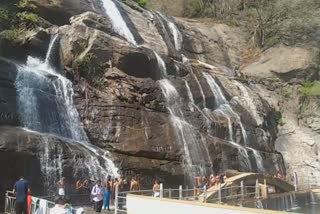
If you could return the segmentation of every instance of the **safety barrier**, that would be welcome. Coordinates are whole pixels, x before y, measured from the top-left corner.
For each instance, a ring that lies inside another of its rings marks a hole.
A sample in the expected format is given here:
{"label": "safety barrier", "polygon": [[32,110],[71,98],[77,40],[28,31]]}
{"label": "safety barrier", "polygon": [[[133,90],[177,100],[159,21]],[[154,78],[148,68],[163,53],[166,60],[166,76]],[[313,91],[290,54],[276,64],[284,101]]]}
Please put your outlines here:
{"label": "safety barrier", "polygon": [[239,200],[240,201],[246,198],[252,198],[257,199],[261,198],[261,191],[259,182],[257,181],[255,186],[244,186],[242,181],[240,186],[234,186],[221,188],[221,184],[219,184],[217,193],[218,197],[207,199],[206,195],[212,191],[207,190],[206,185],[202,188],[197,188],[189,189],[188,187],[184,189],[180,184],[179,189],[164,189],[162,184],[160,184],[160,190],[156,192],[149,190],[132,191],[120,192],[118,186],[116,186],[115,191],[115,214],[123,213],[127,213],[126,206],[126,199],[128,194],[148,196],[163,198],[183,200],[194,201],[200,201],[206,203],[221,203],[226,202],[230,200],[235,201]]}
{"label": "safety barrier", "polygon": [[[55,206],[55,203],[46,199],[52,198],[52,196],[45,196],[43,197],[32,197],[32,201],[30,209],[31,213],[36,213],[47,214],[51,211],[49,210]],[[7,214],[11,214],[15,213],[15,208],[16,198],[13,192],[11,191],[6,191],[5,196],[5,202],[4,213]],[[67,206],[67,208],[70,212],[71,213],[76,213],[76,209],[70,206]],[[79,195],[75,195],[73,196],[79,197]],[[86,197],[87,195],[89,199],[89,197],[87,194]]]}

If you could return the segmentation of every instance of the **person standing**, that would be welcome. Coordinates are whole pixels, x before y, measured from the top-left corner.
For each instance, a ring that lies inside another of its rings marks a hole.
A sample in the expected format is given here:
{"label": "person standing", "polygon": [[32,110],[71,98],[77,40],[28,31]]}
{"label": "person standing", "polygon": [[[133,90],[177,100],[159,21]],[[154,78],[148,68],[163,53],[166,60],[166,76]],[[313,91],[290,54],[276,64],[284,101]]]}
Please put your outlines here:
{"label": "person standing", "polygon": [[109,212],[110,210],[110,200],[111,192],[111,188],[109,180],[108,180],[106,181],[105,182],[104,198],[104,210],[108,209]]}
{"label": "person standing", "polygon": [[27,198],[29,189],[29,185],[27,181],[21,176],[19,180],[14,184],[13,192],[15,193],[16,197],[16,203],[15,207],[16,211],[16,214],[26,214],[28,213],[27,208]]}
{"label": "person standing", "polygon": [[153,186],[153,196],[156,197],[160,197],[160,185],[158,180],[156,180]]}
{"label": "person standing", "polygon": [[131,180],[130,191],[138,191],[140,188],[140,186],[136,176],[134,176],[134,178],[133,176]]}
{"label": "person standing", "polygon": [[103,203],[103,191],[101,186],[101,182],[99,179],[96,183],[96,184],[92,189],[91,194],[93,197],[94,206],[94,210],[98,213],[100,213],[102,209]]}
{"label": "person standing", "polygon": [[65,199],[66,194],[65,190],[66,180],[63,176],[58,182],[57,184],[58,186],[58,196],[64,199]]}

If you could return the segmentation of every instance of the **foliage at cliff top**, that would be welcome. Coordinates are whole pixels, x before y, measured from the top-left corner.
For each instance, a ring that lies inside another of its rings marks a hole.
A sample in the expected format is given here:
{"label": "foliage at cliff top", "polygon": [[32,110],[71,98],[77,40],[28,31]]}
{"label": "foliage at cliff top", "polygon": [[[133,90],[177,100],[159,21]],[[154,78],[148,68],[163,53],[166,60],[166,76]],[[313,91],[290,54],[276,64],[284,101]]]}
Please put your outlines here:
{"label": "foliage at cliff top", "polygon": [[[222,22],[230,25],[242,27],[248,34],[248,40],[252,46],[265,49],[281,43],[292,45],[316,40],[320,40],[317,35],[320,30],[320,0],[179,0],[180,4],[175,5],[176,8],[183,7],[184,16],[195,18],[209,17],[216,21]],[[152,0],[159,5],[157,9],[166,8],[172,10],[170,6],[166,5],[163,0]]]}
{"label": "foliage at cliff top", "polygon": [[26,32],[26,31],[30,30],[37,26],[40,21],[40,17],[36,14],[36,11],[37,7],[32,3],[28,0],[21,0],[16,4],[15,5],[15,9],[12,11],[5,10],[0,8],[0,28],[2,31],[0,34],[0,38],[15,42],[17,42],[21,36],[22,37]]}
{"label": "foliage at cliff top", "polygon": [[141,6],[144,7],[147,5],[148,1],[149,0],[133,0],[136,2]]}

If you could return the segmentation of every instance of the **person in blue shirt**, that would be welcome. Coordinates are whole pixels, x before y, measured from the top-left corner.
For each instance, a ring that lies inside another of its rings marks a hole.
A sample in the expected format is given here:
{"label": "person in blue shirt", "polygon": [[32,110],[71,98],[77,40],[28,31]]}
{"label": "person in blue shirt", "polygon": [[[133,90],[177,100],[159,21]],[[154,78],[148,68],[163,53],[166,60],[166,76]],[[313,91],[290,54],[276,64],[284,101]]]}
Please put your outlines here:
{"label": "person in blue shirt", "polygon": [[16,183],[15,181],[13,192],[15,193],[16,197],[16,204],[15,208],[16,210],[16,214],[27,214],[27,198],[28,194],[29,186],[28,182],[21,176],[19,180]]}

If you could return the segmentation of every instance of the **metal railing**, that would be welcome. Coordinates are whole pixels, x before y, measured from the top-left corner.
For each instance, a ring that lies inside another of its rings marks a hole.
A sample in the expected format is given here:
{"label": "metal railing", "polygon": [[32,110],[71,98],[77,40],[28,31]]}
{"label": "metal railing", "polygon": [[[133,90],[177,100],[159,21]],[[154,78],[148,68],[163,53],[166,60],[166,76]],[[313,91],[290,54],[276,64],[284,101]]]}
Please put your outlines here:
{"label": "metal railing", "polygon": [[[39,213],[38,211],[38,210],[42,208],[40,203],[44,203],[45,205],[45,210],[42,210],[40,213],[47,214],[49,214],[51,207],[52,209],[55,205],[55,203],[49,200],[52,199],[53,201],[53,196],[44,196],[42,197],[32,197],[32,201],[30,209],[31,209],[30,212],[33,213]],[[15,213],[15,211],[16,197],[12,191],[6,191],[5,196],[5,200],[4,213],[7,214],[11,214]],[[75,209],[69,205],[67,209],[71,210],[70,211],[70,213],[75,213],[74,211]],[[83,195],[72,195],[72,197],[80,197]],[[87,194],[86,196],[89,198],[89,197]]]}
{"label": "metal railing", "polygon": [[258,181],[257,181],[255,186],[244,186],[242,181],[240,186],[221,187],[220,183],[216,190],[207,190],[206,185],[202,188],[194,188],[190,189],[186,188],[185,189],[180,185],[178,189],[164,189],[162,184],[160,184],[160,190],[156,192],[150,190],[128,191],[123,192],[119,192],[118,186],[116,186],[115,191],[115,214],[123,213],[127,213],[127,206],[126,208],[127,196],[129,194],[140,195],[154,197],[173,199],[180,200],[197,201],[205,203],[224,203],[230,201],[241,201],[246,198],[250,198],[257,199],[261,198],[260,185]]}

